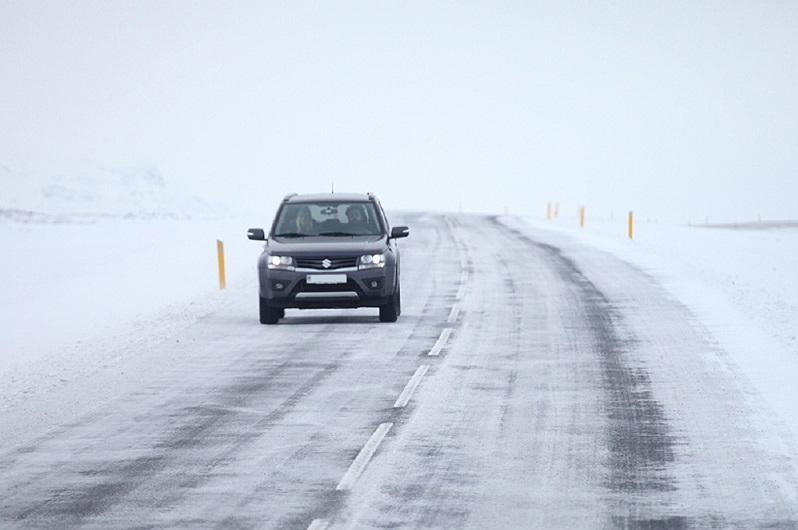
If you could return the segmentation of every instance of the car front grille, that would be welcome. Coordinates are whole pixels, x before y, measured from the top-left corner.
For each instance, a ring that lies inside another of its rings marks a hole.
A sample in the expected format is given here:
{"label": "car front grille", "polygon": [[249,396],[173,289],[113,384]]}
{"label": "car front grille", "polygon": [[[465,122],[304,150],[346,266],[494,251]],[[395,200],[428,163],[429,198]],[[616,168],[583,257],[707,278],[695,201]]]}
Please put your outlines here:
{"label": "car front grille", "polygon": [[[296,258],[296,267],[301,268],[323,270],[331,270],[355,267],[357,264],[357,257],[330,258],[322,257],[304,257],[302,258]],[[329,267],[324,267],[325,260],[329,262]]]}

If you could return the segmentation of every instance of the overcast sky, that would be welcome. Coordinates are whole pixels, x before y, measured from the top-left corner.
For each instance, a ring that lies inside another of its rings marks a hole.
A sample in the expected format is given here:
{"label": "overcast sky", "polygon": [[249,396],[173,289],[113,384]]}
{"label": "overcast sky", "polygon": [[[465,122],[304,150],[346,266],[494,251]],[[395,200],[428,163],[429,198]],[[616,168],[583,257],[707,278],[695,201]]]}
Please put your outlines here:
{"label": "overcast sky", "polygon": [[558,200],[567,213],[582,203],[598,214],[636,209],[643,215],[679,221],[705,218],[798,218],[798,1],[648,2],[624,2],[209,2],[29,1],[0,3],[0,157],[76,159],[115,165],[154,165],[174,184],[245,207],[271,206],[288,191],[326,191],[334,180],[337,191],[377,191],[386,207],[495,211],[544,212],[546,200]]}

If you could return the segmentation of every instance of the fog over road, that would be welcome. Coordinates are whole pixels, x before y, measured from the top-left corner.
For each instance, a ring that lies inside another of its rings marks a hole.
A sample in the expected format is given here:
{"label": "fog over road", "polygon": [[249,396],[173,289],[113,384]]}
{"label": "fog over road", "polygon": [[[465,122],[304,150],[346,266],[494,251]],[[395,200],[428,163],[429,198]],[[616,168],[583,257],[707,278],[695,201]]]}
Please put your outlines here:
{"label": "fog over road", "polygon": [[[127,348],[115,363],[70,386],[71,393],[90,388],[92,399],[53,414],[49,429],[26,428],[20,411],[1,411],[0,424],[13,431],[0,448],[0,527],[367,528],[371,527],[514,528],[798,526],[798,482],[794,465],[795,443],[718,348],[703,326],[648,275],[609,255],[549,233],[521,235],[488,216],[408,214],[394,220],[411,226],[411,238],[401,241],[403,313],[396,325],[379,323],[376,310],[292,311],[277,326],[258,325],[255,265],[250,283],[229,289],[226,309],[207,315],[174,337],[139,355]],[[52,406],[52,399],[33,396],[26,408]],[[120,372],[138,374],[121,387],[114,384]]]}

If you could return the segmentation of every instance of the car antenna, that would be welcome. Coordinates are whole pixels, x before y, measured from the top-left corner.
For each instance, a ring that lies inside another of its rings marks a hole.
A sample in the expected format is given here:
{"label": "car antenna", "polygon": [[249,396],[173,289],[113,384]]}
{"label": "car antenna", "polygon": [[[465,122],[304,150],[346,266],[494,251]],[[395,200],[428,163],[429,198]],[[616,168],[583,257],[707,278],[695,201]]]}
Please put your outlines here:
{"label": "car antenna", "polygon": [[331,193],[334,194],[334,182],[331,182]]}

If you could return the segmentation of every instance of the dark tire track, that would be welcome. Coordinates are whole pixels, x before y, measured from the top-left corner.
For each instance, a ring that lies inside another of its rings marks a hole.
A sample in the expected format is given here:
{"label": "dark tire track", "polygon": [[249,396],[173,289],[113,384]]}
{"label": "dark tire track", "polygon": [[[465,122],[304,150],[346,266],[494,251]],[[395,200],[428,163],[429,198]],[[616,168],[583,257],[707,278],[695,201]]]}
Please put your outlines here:
{"label": "dark tire track", "polygon": [[[577,291],[592,339],[594,349],[600,356],[604,381],[606,414],[609,422],[610,473],[605,483],[607,488],[630,499],[643,498],[652,491],[675,490],[676,486],[669,469],[674,461],[674,446],[679,441],[672,433],[664,408],[654,397],[648,373],[643,366],[631,366],[628,354],[635,346],[635,340],[624,331],[621,313],[616,310],[613,304],[582,272],[573,260],[563,255],[560,249],[551,245],[531,240],[525,235],[505,227],[494,218],[493,223],[512,234],[512,238],[543,252],[560,277]],[[616,519],[612,521],[622,526],[642,524],[655,526],[664,522],[668,528],[679,527],[683,523],[670,519],[666,521],[645,521]]]}

